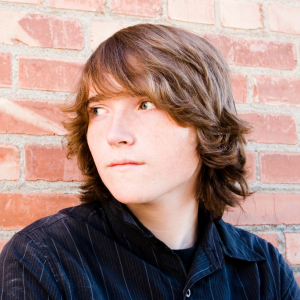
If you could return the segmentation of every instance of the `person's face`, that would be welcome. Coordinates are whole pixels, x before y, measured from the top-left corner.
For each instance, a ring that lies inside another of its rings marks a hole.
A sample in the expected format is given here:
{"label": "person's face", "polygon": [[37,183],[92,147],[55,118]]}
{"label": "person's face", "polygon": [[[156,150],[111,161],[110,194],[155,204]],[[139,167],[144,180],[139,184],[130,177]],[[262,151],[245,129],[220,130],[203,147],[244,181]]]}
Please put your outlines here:
{"label": "person's face", "polygon": [[165,198],[177,192],[189,192],[195,189],[195,184],[198,171],[199,159],[196,149],[196,131],[192,128],[185,128],[180,126],[172,120],[166,112],[158,109],[147,99],[143,99],[126,94],[115,98],[92,102],[88,106],[90,118],[87,135],[88,144],[101,179],[113,196],[119,201],[125,204],[145,203]]}

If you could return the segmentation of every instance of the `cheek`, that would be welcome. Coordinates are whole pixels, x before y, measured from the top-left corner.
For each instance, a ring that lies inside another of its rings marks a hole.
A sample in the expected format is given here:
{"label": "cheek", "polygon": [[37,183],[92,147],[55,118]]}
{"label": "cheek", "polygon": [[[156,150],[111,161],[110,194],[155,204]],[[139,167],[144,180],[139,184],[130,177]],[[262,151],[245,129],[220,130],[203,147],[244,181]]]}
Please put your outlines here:
{"label": "cheek", "polygon": [[163,173],[168,173],[168,176],[172,177],[175,176],[181,176],[188,177],[194,173],[199,163],[199,156],[197,150],[196,151],[197,146],[196,131],[192,128],[184,128],[177,125],[162,126],[158,136],[155,136],[152,138],[157,140],[152,143],[157,146],[154,149],[154,154],[157,158],[157,162],[159,163]]}
{"label": "cheek", "polygon": [[92,155],[97,167],[101,157],[103,157],[104,153],[103,152],[105,148],[104,142],[104,140],[105,142],[103,133],[101,130],[97,130],[97,128],[93,126],[89,126],[88,128],[87,135],[87,142]]}

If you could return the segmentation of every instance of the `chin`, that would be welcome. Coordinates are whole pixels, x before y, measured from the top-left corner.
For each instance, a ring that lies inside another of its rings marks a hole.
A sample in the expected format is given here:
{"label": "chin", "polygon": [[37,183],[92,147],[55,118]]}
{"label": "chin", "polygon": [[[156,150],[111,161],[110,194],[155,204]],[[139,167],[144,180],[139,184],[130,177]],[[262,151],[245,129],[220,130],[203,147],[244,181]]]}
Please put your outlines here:
{"label": "chin", "polygon": [[115,199],[124,204],[131,204],[146,203],[150,201],[151,201],[151,199],[145,190],[134,191],[131,189],[126,189],[118,188],[117,190],[111,189],[110,190],[111,193]]}

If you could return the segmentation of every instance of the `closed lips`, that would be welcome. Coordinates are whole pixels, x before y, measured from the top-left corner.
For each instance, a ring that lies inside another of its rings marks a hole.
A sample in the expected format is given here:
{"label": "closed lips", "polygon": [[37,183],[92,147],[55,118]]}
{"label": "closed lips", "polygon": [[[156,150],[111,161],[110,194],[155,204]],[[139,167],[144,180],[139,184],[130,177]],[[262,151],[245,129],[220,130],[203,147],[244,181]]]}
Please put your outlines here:
{"label": "closed lips", "polygon": [[111,167],[125,165],[140,165],[144,164],[139,162],[126,160],[122,160],[120,161],[115,161],[113,162],[108,166]]}

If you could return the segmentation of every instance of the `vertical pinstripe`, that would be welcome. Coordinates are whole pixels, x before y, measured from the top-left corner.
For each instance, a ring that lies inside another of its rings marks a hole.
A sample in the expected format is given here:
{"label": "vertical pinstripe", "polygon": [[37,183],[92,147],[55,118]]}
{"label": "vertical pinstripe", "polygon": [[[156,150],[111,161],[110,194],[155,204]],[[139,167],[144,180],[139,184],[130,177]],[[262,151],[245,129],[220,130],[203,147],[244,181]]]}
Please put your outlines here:
{"label": "vertical pinstripe", "polygon": [[90,290],[92,297],[92,299],[94,299],[93,294],[93,292],[90,280],[88,276],[87,275],[86,269],[85,267],[79,251],[73,238],[72,235],[69,230],[64,221],[64,220],[62,221],[74,244],[82,265],[86,275],[86,277],[88,280],[90,286]]}
{"label": "vertical pinstripe", "polygon": [[41,281],[44,270],[44,264],[42,270],[39,280],[40,283]]}
{"label": "vertical pinstripe", "polygon": [[171,282],[169,278],[168,279],[171,289],[172,295],[172,299],[174,300],[175,299],[174,296],[173,288]]}
{"label": "vertical pinstripe", "polygon": [[236,272],[237,276],[238,279],[243,289],[244,293],[245,296],[247,300],[248,300],[247,294],[245,290],[244,286],[238,274],[238,272]]}
{"label": "vertical pinstripe", "polygon": [[212,298],[214,300],[214,298],[211,286],[211,280],[209,277],[209,285]]}
{"label": "vertical pinstripe", "polygon": [[143,262],[145,268],[147,280],[148,282],[151,295],[151,299],[153,299],[153,296],[151,287],[148,274],[146,265],[144,261]]}
{"label": "vertical pinstripe", "polygon": [[155,253],[153,249],[153,247],[151,247],[152,252],[156,262],[157,268],[159,268],[159,266]]}
{"label": "vertical pinstripe", "polygon": [[[61,268],[62,266],[62,262],[58,251],[55,243],[53,239],[51,237],[51,240],[55,248],[55,250],[59,259],[60,265]],[[67,282],[68,287],[69,291],[69,292],[71,299],[72,300],[72,295],[71,288],[69,282]],[[44,233],[43,229],[42,230]]]}
{"label": "vertical pinstripe", "polygon": [[[173,300],[175,299],[174,297],[174,293],[171,281],[168,277],[168,281],[171,289],[172,297]],[[155,259],[157,268],[159,269],[159,266],[157,258],[153,249],[153,247],[151,247],[152,252]]]}
{"label": "vertical pinstripe", "polygon": [[103,280],[103,281],[107,295],[107,299],[109,300],[109,298],[110,300],[109,295],[105,281],[105,279],[101,265],[96,254],[92,240],[90,234],[88,226],[88,224],[86,224],[88,234],[92,248],[93,248],[93,252],[99,266]]}
{"label": "vertical pinstripe", "polygon": [[[274,287],[276,294],[277,298],[278,296],[277,289],[274,276],[272,269],[270,266],[269,262],[267,260],[267,262],[269,266],[271,275],[274,283]],[[259,243],[259,245],[264,253],[265,254],[264,250],[260,245]]]}
{"label": "vertical pinstripe", "polygon": [[[23,286],[24,300],[26,299],[25,283],[24,273],[24,269],[25,267],[23,264],[23,272],[22,274]],[[21,258],[20,263],[21,263],[24,258],[25,257],[28,246],[32,241],[29,241],[26,246],[23,257]]]}
{"label": "vertical pinstripe", "polygon": [[117,244],[116,243],[115,241],[114,245],[115,243],[115,247],[118,257],[122,272],[123,279],[125,283],[128,293],[130,297],[130,299],[132,299],[131,295],[129,291],[125,276],[124,277],[124,272],[122,264],[119,253]]}
{"label": "vertical pinstripe", "polygon": [[[4,286],[4,281],[5,275],[4,277],[5,267],[6,259],[8,254],[13,241],[15,237],[15,235],[11,240],[11,242],[9,246],[8,245],[8,249],[6,249],[6,252],[3,260],[2,267],[2,283],[1,296],[0,300],[1,299],[3,298]],[[1,252],[4,253],[4,251]]]}

